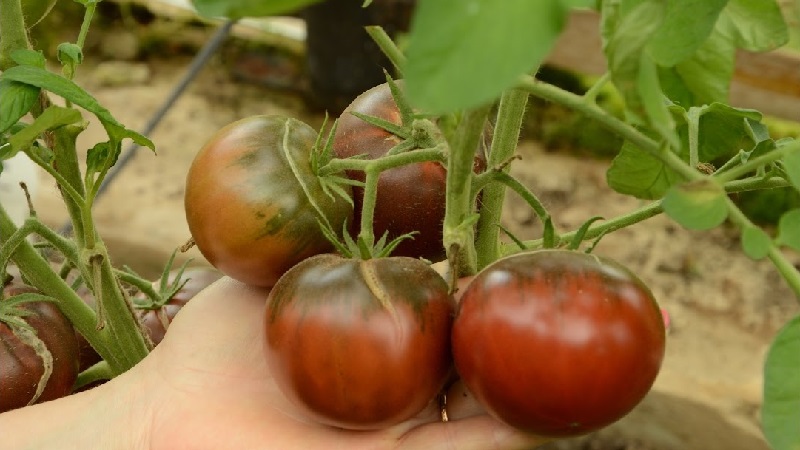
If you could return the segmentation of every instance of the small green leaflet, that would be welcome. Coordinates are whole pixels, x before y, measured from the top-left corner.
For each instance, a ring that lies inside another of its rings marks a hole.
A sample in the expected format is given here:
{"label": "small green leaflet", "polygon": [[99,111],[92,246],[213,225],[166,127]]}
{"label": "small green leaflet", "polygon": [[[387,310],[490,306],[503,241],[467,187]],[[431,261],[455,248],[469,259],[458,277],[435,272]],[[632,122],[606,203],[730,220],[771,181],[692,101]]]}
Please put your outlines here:
{"label": "small green leaflet", "polygon": [[743,230],[741,243],[745,254],[752,259],[757,260],[764,258],[768,255],[772,242],[770,236],[761,229],[753,226],[749,226]]}
{"label": "small green leaflet", "polygon": [[81,122],[82,117],[79,111],[75,109],[56,106],[47,107],[43,112],[35,121],[12,136],[8,140],[11,145],[12,155],[29,147],[34,143],[43,132],[61,127],[67,125]]}
{"label": "small green leaflet", "polygon": [[705,230],[713,228],[721,224],[727,217],[728,212],[726,191],[712,180],[702,180],[673,186],[668,190],[662,202],[662,206],[666,214],[687,229],[698,230]]}
{"label": "small green leaflet", "polygon": [[800,209],[794,209],[784,213],[781,217],[778,224],[778,235],[776,239],[777,244],[791,248],[800,252]]}
{"label": "small green leaflet", "polygon": [[40,90],[33,86],[5,79],[0,79],[0,133],[4,133],[26,114],[27,114],[34,105],[38,97]]}
{"label": "small green leaflet", "polygon": [[566,20],[568,9],[560,0],[420,0],[417,5],[409,36],[407,65],[404,69],[407,93],[412,104],[435,113],[451,112],[458,109],[475,107],[497,99],[503,90],[513,85],[520,75],[532,72],[544,60],[560,33]]}
{"label": "small green leaflet", "polygon": [[224,17],[231,19],[237,19],[245,17],[261,17],[285,13],[297,12],[304,6],[321,1],[319,0],[271,0],[267,1],[261,0],[192,0],[192,2],[199,13],[204,16],[213,18]]}
{"label": "small green leaflet", "polygon": [[27,65],[41,68],[45,68],[46,60],[42,52],[28,49],[22,49],[12,52],[11,57],[13,61],[20,65]]}
{"label": "small green leaflet", "polygon": [[720,14],[727,4],[728,0],[672,0],[666,2],[665,17],[660,27],[652,36],[648,44],[649,53],[658,65],[669,67],[673,66],[693,55],[710,35]]}
{"label": "small green leaflet", "polygon": [[33,66],[15,66],[7,70],[0,76],[0,80],[9,80],[23,83],[47,90],[68,100],[94,114],[101,122],[109,136],[114,140],[120,141],[126,138],[133,140],[136,144],[154,149],[152,141],[137,132],[127,129],[115,119],[107,109],[98,103],[96,99],[79,86],[70,80],[59,75],[50,72],[45,69]]}
{"label": "small green leaflet", "polygon": [[794,151],[789,153],[782,158],[783,167],[791,184],[800,192],[800,149],[795,149]]}
{"label": "small green leaflet", "polygon": [[766,437],[772,449],[777,450],[800,450],[800,390],[800,325],[800,317],[795,317],[781,329],[771,345],[766,359],[764,371],[764,402],[762,410],[762,426]]}
{"label": "small green leaflet", "polygon": [[626,141],[618,154],[613,160],[606,174],[608,185],[617,192],[643,199],[657,199],[662,197],[672,185],[681,181],[682,177],[664,164],[661,160]]}

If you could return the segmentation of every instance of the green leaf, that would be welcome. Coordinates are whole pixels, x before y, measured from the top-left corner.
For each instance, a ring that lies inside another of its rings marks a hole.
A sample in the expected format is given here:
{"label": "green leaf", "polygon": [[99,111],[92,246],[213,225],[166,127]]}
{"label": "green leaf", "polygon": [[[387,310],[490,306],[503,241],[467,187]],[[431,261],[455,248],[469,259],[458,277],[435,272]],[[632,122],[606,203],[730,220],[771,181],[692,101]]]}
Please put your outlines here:
{"label": "green leaf", "polygon": [[751,122],[761,122],[762,114],[755,110],[735,108],[722,103],[714,103],[703,108],[701,112],[699,139],[699,156],[700,162],[711,162],[721,157],[730,158],[741,150],[753,148],[757,143],[751,138],[752,126]]}
{"label": "green leaf", "polygon": [[704,230],[713,228],[721,224],[727,217],[727,198],[724,188],[711,180],[703,180],[673,186],[667,192],[662,202],[662,206],[666,214],[687,229]]}
{"label": "green leaf", "polygon": [[118,157],[121,151],[119,144],[113,146],[112,142],[103,142],[97,144],[87,152],[87,163],[86,176],[89,177],[97,173],[106,171],[115,164]]}
{"label": "green leaf", "polygon": [[728,5],[720,16],[720,31],[730,37],[736,46],[749,51],[758,52],[773,50],[787,43],[789,34],[787,25],[777,1],[773,0],[730,0]]}
{"label": "green leaf", "polygon": [[244,17],[260,17],[274,15],[282,13],[298,12],[304,6],[321,1],[319,0],[271,0],[267,1],[259,0],[191,0],[195,7],[200,14],[207,17],[226,17],[232,19],[236,19]]}
{"label": "green leaf", "polygon": [[643,106],[649,122],[658,133],[669,142],[672,147],[680,147],[680,142],[675,130],[675,123],[668,109],[667,99],[663,95],[659,82],[658,73],[656,65],[651,59],[642,53],[642,60],[639,73],[638,82],[638,91]]}
{"label": "green leaf", "polygon": [[800,209],[794,209],[784,213],[781,217],[778,224],[778,234],[776,240],[777,244],[791,248],[800,252]]}
{"label": "green leaf", "polygon": [[47,90],[68,100],[92,113],[97,116],[111,138],[120,141],[126,138],[133,140],[136,144],[154,149],[154,144],[146,137],[134,131],[127,129],[113,117],[107,109],[99,104],[95,98],[79,86],[70,80],[59,75],[50,72],[42,68],[30,66],[15,66],[7,70],[0,75],[0,79],[6,79],[21,82]]}
{"label": "green leaf", "polygon": [[44,110],[42,114],[32,123],[9,138],[13,154],[29,147],[36,141],[41,133],[67,125],[77,123],[82,121],[82,117],[79,111],[75,109],[61,107],[53,105]]}
{"label": "green leaf", "polygon": [[601,30],[603,39],[603,50],[605,54],[614,85],[624,98],[627,109],[634,115],[633,119],[640,124],[646,123],[644,106],[640,96],[639,78],[640,66],[645,58],[651,58],[644,51],[652,35],[660,25],[665,15],[665,4],[651,0],[637,0],[639,1],[603,2]]}
{"label": "green leaf", "polygon": [[783,167],[787,174],[788,179],[797,190],[800,191],[800,150],[796,150],[789,153],[782,158]]}
{"label": "green leaf", "polygon": [[12,52],[11,57],[13,61],[20,65],[27,65],[41,68],[45,68],[46,62],[45,56],[42,52],[28,49],[20,49]]}
{"label": "green leaf", "polygon": [[650,40],[648,47],[649,53],[658,64],[664,66],[672,66],[692,56],[710,35],[722,10],[727,5],[728,0],[671,0],[666,4],[665,16],[661,25]]}
{"label": "green leaf", "polygon": [[606,174],[607,181],[610,187],[620,193],[643,199],[658,199],[664,196],[669,188],[682,180],[681,176],[665,165],[661,160],[626,141],[617,155],[613,160]]}
{"label": "green leaf", "polygon": [[752,259],[757,260],[761,259],[767,256],[771,245],[771,239],[769,235],[760,228],[751,226],[749,226],[742,231],[742,246],[746,255]]}
{"label": "green leaf", "polygon": [[26,114],[27,114],[34,105],[38,97],[40,90],[37,88],[26,84],[4,79],[0,79],[0,133],[4,133]]}
{"label": "green leaf", "polygon": [[406,76],[406,91],[413,105],[439,113],[477,106],[494,100],[505,89],[513,85],[520,75],[532,72],[546,57],[564,25],[568,11],[559,0],[419,0],[409,35],[407,67],[403,68]]}
{"label": "green leaf", "polygon": [[715,102],[728,102],[730,83],[734,73],[735,66],[736,48],[733,42],[716,30],[697,50],[694,54],[671,67],[661,67],[659,73],[665,93],[670,99],[686,108],[708,104]]}
{"label": "green leaf", "polygon": [[765,436],[774,450],[796,450],[800,448],[800,375],[800,317],[795,317],[786,324],[779,332],[771,345],[766,358],[764,373],[764,402],[762,410],[762,424]]}

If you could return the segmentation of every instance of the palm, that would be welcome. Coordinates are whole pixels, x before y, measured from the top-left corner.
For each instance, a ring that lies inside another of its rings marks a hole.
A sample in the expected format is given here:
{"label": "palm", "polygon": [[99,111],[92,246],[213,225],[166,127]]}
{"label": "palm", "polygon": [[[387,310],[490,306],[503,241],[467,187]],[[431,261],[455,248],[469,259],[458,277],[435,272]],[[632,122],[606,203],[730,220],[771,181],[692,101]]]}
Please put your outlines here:
{"label": "palm", "polygon": [[371,432],[351,432],[316,424],[305,418],[281,395],[270,374],[262,351],[263,314],[267,291],[251,288],[224,278],[199,295],[183,309],[171,326],[166,338],[134,372],[140,372],[128,378],[146,386],[138,386],[153,391],[154,402],[151,406],[153,427],[149,434],[151,449],[255,449],[264,448],[343,449],[481,448],[529,448],[544,440],[514,432],[484,415],[447,423],[438,422],[439,414],[433,406],[412,420],[389,429]]}

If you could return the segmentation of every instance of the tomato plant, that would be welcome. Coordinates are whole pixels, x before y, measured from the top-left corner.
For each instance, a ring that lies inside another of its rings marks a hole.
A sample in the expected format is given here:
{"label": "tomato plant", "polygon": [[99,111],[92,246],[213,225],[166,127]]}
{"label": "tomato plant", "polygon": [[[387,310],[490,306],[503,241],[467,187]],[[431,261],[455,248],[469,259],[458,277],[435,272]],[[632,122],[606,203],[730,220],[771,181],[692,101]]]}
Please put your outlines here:
{"label": "tomato plant", "polygon": [[34,288],[20,284],[12,284],[3,288],[3,297],[0,301],[0,376],[0,412],[22,407],[26,405],[60,398],[70,393],[78,374],[79,364],[77,339],[71,323],[59,310],[55,303],[44,300],[26,299],[20,303],[14,300],[23,299],[23,294],[35,294],[39,292]]}
{"label": "tomato plant", "polygon": [[222,277],[222,272],[209,268],[196,267],[183,270],[172,270],[163,284],[160,280],[152,283],[153,288],[158,292],[166,295],[163,302],[153,302],[142,295],[134,299],[134,305],[139,311],[139,317],[154,345],[159,344],[163,339],[171,322],[180,310],[184,306],[201,291]]}
{"label": "tomato plant", "polygon": [[186,181],[185,200],[186,217],[194,242],[208,261],[225,274],[245,283],[267,287],[273,285],[286,270],[305,258],[334,249],[320,230],[318,222],[327,219],[337,231],[352,214],[352,206],[341,198],[329,197],[323,190],[323,186],[311,169],[310,160],[317,133],[309,126],[295,119],[276,116],[254,116],[233,123],[216,132],[196,156],[189,170]]}
{"label": "tomato plant", "polygon": [[[377,197],[373,215],[373,226],[375,235],[380,236],[387,232],[390,239],[409,233],[416,233],[413,238],[402,241],[392,253],[397,256],[421,257],[433,261],[442,259],[445,253],[442,240],[445,200],[446,167],[439,161],[426,161],[396,167],[381,172],[377,186]],[[369,159],[376,159],[387,154],[395,147],[407,140],[391,131],[363,119],[358,115],[381,119],[399,127],[403,125],[402,114],[392,94],[389,84],[384,83],[366,91],[353,100],[341,114],[333,138],[332,150],[337,158],[364,156]],[[360,223],[360,213],[364,192],[362,188],[356,186],[353,190],[356,216],[354,224]],[[482,171],[486,165],[483,143],[477,147],[474,164],[476,172]],[[364,171],[351,170],[346,173],[352,179],[365,182]]]}
{"label": "tomato plant", "polygon": [[454,303],[442,278],[424,262],[413,258],[397,257],[364,260],[348,259],[333,255],[321,255],[304,260],[285,274],[269,293],[266,317],[266,355],[271,372],[285,395],[321,423],[345,428],[362,429],[383,428],[413,417],[434,400],[452,370],[449,341]]}
{"label": "tomato plant", "polygon": [[660,310],[648,288],[628,270],[614,262],[594,255],[564,250],[543,250],[518,254],[498,260],[479,273],[463,293],[454,325],[452,340],[455,363],[459,374],[472,393],[497,417],[515,427],[546,436],[567,436],[587,433],[618,420],[636,406],[648,392],[659,371],[665,351],[665,331]]}

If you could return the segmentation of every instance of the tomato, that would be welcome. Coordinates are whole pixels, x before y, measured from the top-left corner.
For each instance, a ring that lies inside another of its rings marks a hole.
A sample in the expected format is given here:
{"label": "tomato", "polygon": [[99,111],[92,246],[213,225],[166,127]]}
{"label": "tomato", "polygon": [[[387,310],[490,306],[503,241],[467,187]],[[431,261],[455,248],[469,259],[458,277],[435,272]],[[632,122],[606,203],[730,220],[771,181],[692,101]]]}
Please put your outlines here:
{"label": "tomato", "polygon": [[[382,172],[379,178],[373,221],[373,231],[378,238],[388,231],[390,239],[415,231],[419,233],[401,243],[392,254],[399,256],[420,257],[433,261],[442,259],[445,254],[442,242],[445,201],[446,169],[440,162],[423,162],[399,167]],[[355,112],[380,118],[397,125],[401,125],[401,114],[392,96],[388,84],[384,83],[361,94],[345,109],[339,119],[333,141],[333,151],[337,158],[346,158],[361,154],[373,159],[383,156],[393,147],[402,142],[402,138],[362,120],[351,113]],[[356,186],[353,190],[356,215],[353,224],[358,227],[364,189]],[[477,151],[474,170],[479,171],[486,167],[485,157],[482,151]],[[363,171],[347,171],[348,178],[364,182],[365,176]]]}
{"label": "tomato", "polygon": [[380,429],[408,419],[422,411],[436,396],[452,371],[449,340],[455,305],[443,279],[422,260],[404,257],[394,257],[365,260],[346,259],[333,255],[321,255],[305,260],[286,273],[270,292],[265,322],[266,334],[265,350],[271,372],[286,397],[320,423],[348,429]]}
{"label": "tomato", "polygon": [[[199,268],[187,268],[183,273],[182,280],[187,280],[183,287],[178,291],[162,306],[152,309],[140,309],[140,321],[145,326],[149,336],[155,345],[159,344],[163,339],[171,322],[182,307],[201,291],[222,277],[222,273],[214,269],[197,267]],[[168,279],[169,283],[173,283],[178,272],[173,270]],[[154,288],[158,289],[159,281],[153,283]]]}
{"label": "tomato", "polygon": [[649,289],[631,272],[616,262],[597,256],[563,250],[545,250],[518,254],[496,261],[478,274],[464,291],[453,327],[452,344],[456,368],[467,387],[491,414],[510,425],[529,432],[552,437],[578,435],[603,427],[621,418],[637,405],[649,391],[659,371],[665,351],[665,330],[660,310]]}
{"label": "tomato", "polygon": [[335,231],[341,230],[345,220],[352,217],[352,207],[344,199],[328,197],[311,167],[310,156],[317,134],[311,127],[298,120],[277,116],[253,116],[230,124],[217,132],[196,155],[187,175],[185,197],[186,218],[194,241],[205,258],[224,274],[250,285],[269,287],[288,269],[306,257],[332,250],[333,246],[324,236],[318,224],[319,214],[314,205],[318,206]]}
{"label": "tomato", "polygon": [[[52,371],[39,397],[35,398],[37,387],[45,371],[45,366],[43,360],[25,338],[21,338],[8,323],[0,320],[0,412],[22,407],[32,403],[38,403],[62,397],[70,393],[78,374],[78,344],[74,329],[71,324],[54,303],[43,301],[24,302],[19,306],[30,314],[18,317],[29,325],[49,351],[52,357]],[[12,296],[25,293],[37,293],[35,288],[18,284],[12,284],[4,288],[5,299],[0,304],[0,311],[4,310],[3,305]]]}

